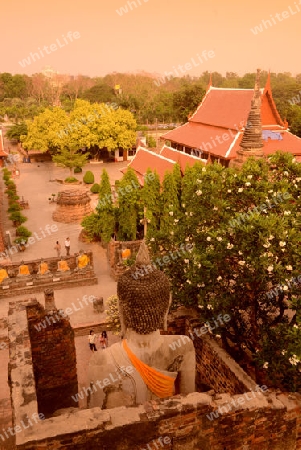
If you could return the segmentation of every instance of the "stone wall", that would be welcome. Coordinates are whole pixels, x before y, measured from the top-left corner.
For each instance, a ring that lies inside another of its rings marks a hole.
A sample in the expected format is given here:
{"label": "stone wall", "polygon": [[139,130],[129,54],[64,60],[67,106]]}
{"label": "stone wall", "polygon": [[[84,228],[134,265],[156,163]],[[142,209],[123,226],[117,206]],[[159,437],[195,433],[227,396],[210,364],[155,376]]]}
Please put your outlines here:
{"label": "stone wall", "polygon": [[[78,390],[75,347],[74,340],[74,332],[70,324],[69,317],[62,317],[58,315],[60,320],[51,320],[53,315],[54,319],[58,311],[54,305],[50,310],[45,309],[37,302],[33,302],[27,306],[27,313],[29,334],[31,345],[31,349],[39,413],[42,413],[46,416],[51,415],[55,411],[62,408],[66,408],[71,406],[76,407],[77,403],[73,400],[71,396],[76,394]],[[47,323],[45,328],[37,326],[48,317],[51,327]]]}
{"label": "stone wall", "polygon": [[71,271],[63,272],[57,271],[58,263],[61,258],[47,258],[43,259],[48,265],[49,271],[52,273],[40,276],[38,273],[39,267],[41,260],[37,260],[25,261],[24,264],[28,265],[30,276],[16,276],[18,275],[20,263],[11,263],[8,265],[3,265],[9,275],[9,279],[5,279],[0,285],[0,298],[5,297],[7,298],[30,293],[44,291],[47,287],[52,287],[56,289],[64,289],[75,285],[79,286],[97,284],[98,281],[93,269],[93,252],[86,252],[90,260],[90,267],[86,269],[77,270],[76,255],[64,257]]}
{"label": "stone wall", "polygon": [[[163,449],[168,450],[299,450],[301,446],[300,424],[301,402],[300,395],[291,400],[288,395],[264,394],[256,393],[243,404],[239,405],[239,401],[242,397],[225,395],[218,399],[206,394],[195,393],[185,396],[178,396],[171,399],[148,403],[134,408],[117,408],[110,410],[101,410],[97,408],[81,411],[75,411],[47,419],[34,428],[34,434],[25,430],[23,436],[17,434],[16,449],[29,450],[37,449],[58,450],[129,450]],[[229,413],[222,413],[229,408],[230,401],[233,406]]]}
{"label": "stone wall", "polygon": [[[198,369],[208,377],[208,384],[216,387],[217,391],[224,392],[227,388],[231,393],[216,393],[212,391],[205,393],[196,392],[185,396],[175,396],[169,399],[154,401],[135,407],[125,407],[103,410],[96,408],[81,410],[70,408],[29,427],[20,426],[16,436],[16,448],[24,450],[44,449],[57,450],[62,449],[83,450],[88,448],[92,450],[148,450],[152,449],[179,450],[301,450],[301,396],[297,394],[287,394],[270,391],[256,392],[252,382],[221,348],[207,335],[194,339],[197,353]],[[43,348],[43,342],[38,348],[38,341],[34,341],[32,347],[29,320],[35,320],[40,311],[35,300],[25,302],[11,304],[9,314],[9,329],[10,351],[9,376],[14,417],[14,427],[22,422],[25,416],[30,417],[38,412],[38,402],[36,394],[34,372],[35,358]],[[192,333],[196,326],[196,319],[187,314],[184,318],[180,316],[173,318],[178,333],[183,326],[187,333]],[[207,357],[212,370],[206,370]],[[171,321],[169,327],[172,332],[173,325]],[[198,346],[200,340],[205,342]],[[58,346],[61,340],[56,340]],[[50,377],[47,382],[51,385]],[[235,395],[230,394],[236,390]]]}
{"label": "stone wall", "polygon": [[[59,316],[60,320],[52,321],[51,316],[59,313],[55,306],[50,310],[45,309],[35,298],[30,300],[10,303],[9,314],[9,323],[8,327],[10,343],[10,353],[9,376],[12,393],[18,386],[13,377],[17,355],[26,355],[25,360],[21,365],[27,369],[21,374],[22,382],[26,381],[25,385],[30,388],[31,393],[24,393],[22,404],[26,402],[26,398],[33,398],[32,390],[34,390],[34,398],[37,403],[38,412],[46,417],[52,415],[56,410],[72,406],[76,408],[77,404],[72,398],[78,391],[74,334],[68,316]],[[19,328],[18,338],[22,338],[22,346],[17,340],[11,346],[15,333],[14,327],[21,318],[21,329]],[[38,326],[45,320],[47,316],[51,326],[45,321],[46,327]],[[30,371],[30,379],[27,378]]]}

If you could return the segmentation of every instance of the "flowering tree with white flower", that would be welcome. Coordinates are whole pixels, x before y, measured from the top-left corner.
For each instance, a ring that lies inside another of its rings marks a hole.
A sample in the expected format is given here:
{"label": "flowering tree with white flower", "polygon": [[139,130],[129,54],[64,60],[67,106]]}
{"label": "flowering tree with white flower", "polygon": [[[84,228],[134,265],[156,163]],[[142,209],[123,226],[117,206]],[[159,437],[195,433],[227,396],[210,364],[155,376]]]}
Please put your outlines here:
{"label": "flowering tree with white flower", "polygon": [[[301,165],[294,162],[289,154],[278,153],[267,160],[248,160],[241,170],[224,168],[217,164],[206,167],[195,166],[186,170],[183,180],[181,201],[184,212],[174,230],[173,243],[168,239],[169,235],[159,243],[166,253],[185,241],[193,244],[193,250],[184,258],[173,261],[164,268],[172,282],[174,303],[197,307],[204,322],[224,314],[230,315],[232,321],[215,328],[214,333],[220,335],[225,348],[240,362],[245,361],[248,366],[253,366],[257,382],[264,382],[290,390],[301,390],[301,282],[289,282],[301,275],[301,220]],[[281,289],[273,290],[280,285]]]}

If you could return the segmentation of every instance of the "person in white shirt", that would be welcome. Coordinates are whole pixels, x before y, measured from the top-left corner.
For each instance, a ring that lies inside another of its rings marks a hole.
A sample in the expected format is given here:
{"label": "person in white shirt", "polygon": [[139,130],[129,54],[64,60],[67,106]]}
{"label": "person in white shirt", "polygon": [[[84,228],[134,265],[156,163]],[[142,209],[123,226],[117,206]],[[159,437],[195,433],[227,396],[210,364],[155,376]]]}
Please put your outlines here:
{"label": "person in white shirt", "polygon": [[95,335],[93,330],[90,330],[90,333],[88,337],[89,345],[92,352],[97,351],[97,349],[95,343],[96,339],[96,335]]}
{"label": "person in white shirt", "polygon": [[70,254],[70,240],[68,236],[65,241],[66,256],[69,256]]}

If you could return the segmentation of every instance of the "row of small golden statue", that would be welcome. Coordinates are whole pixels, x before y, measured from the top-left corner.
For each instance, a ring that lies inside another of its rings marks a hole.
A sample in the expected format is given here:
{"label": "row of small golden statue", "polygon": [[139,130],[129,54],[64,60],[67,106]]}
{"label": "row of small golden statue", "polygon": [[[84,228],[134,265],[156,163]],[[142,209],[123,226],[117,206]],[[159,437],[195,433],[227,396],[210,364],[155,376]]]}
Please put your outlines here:
{"label": "row of small golden statue", "polygon": [[[89,265],[90,261],[88,256],[81,250],[76,260],[76,264],[77,266],[75,270],[81,270],[86,269]],[[38,275],[51,275],[47,262],[42,259],[41,260],[38,271]],[[18,272],[18,277],[29,276],[31,275],[28,265],[24,264],[24,261],[21,261]],[[66,260],[62,258],[58,263],[57,272],[67,272],[71,270]],[[4,280],[9,279],[9,277],[6,269],[0,267],[0,285]]]}

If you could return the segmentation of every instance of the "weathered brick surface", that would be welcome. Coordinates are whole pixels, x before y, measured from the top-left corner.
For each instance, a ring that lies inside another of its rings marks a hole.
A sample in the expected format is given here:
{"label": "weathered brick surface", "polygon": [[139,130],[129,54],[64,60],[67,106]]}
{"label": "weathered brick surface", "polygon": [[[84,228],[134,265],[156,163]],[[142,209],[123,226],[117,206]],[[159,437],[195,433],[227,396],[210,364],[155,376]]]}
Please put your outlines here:
{"label": "weathered brick surface", "polygon": [[[71,396],[76,394],[78,390],[75,347],[74,340],[74,332],[70,324],[69,318],[62,318],[58,321],[54,321],[50,320],[51,315],[38,303],[27,307],[28,326],[30,339],[34,374],[39,411],[45,415],[52,414],[55,410],[70,407],[77,406]],[[48,317],[50,325],[46,322],[46,328],[37,326],[46,319]],[[58,310],[52,310],[54,315],[58,313]]]}
{"label": "weathered brick surface", "polygon": [[62,191],[58,193],[57,203],[57,207],[52,216],[54,221],[66,223],[70,223],[77,222],[81,221],[85,216],[89,215],[93,211],[90,204],[91,198],[85,190],[80,190],[70,190]]}

